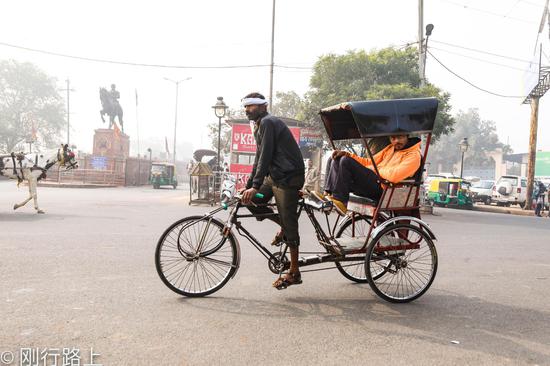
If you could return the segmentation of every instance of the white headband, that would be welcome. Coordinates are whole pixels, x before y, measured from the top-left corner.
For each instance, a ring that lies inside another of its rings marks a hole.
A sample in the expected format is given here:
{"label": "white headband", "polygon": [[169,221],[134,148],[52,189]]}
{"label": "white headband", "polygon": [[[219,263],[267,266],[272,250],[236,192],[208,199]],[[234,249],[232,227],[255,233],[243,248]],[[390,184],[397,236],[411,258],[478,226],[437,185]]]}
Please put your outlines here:
{"label": "white headband", "polygon": [[243,98],[242,101],[243,108],[244,107],[251,105],[266,105],[268,104],[267,100],[259,98]]}

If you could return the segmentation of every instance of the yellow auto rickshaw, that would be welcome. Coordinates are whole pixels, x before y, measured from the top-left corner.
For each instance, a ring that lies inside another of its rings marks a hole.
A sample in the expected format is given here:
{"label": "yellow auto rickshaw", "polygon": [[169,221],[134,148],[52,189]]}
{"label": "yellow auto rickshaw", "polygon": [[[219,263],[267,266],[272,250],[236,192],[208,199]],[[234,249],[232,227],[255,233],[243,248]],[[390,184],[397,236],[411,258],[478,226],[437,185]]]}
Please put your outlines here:
{"label": "yellow auto rickshaw", "polygon": [[471,183],[459,178],[436,178],[431,181],[427,195],[427,199],[430,204],[438,206],[447,207],[465,208],[470,209],[473,207],[472,195],[470,191]]}

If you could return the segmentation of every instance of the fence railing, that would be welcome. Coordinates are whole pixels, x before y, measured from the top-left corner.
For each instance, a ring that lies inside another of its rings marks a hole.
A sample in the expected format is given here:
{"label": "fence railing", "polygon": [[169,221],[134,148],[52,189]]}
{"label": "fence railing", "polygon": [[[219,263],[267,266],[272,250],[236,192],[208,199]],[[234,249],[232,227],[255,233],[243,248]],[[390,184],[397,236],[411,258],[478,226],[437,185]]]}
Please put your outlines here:
{"label": "fence railing", "polygon": [[62,170],[52,171],[47,176],[46,181],[61,183],[75,183],[90,184],[113,185],[125,185],[125,177],[124,172],[118,172],[110,170],[84,169],[75,169],[66,171]]}

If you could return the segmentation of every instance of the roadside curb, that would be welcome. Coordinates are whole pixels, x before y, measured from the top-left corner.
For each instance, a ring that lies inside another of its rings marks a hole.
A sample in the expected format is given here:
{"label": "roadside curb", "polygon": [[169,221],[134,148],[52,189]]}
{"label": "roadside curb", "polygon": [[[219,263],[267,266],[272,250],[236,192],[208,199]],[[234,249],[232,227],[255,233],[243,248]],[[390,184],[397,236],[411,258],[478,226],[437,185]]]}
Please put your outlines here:
{"label": "roadside curb", "polygon": [[473,207],[473,211],[490,212],[492,213],[509,214],[521,216],[535,216],[534,211],[530,210],[526,211],[520,208],[497,207],[495,206],[480,206],[474,205]]}

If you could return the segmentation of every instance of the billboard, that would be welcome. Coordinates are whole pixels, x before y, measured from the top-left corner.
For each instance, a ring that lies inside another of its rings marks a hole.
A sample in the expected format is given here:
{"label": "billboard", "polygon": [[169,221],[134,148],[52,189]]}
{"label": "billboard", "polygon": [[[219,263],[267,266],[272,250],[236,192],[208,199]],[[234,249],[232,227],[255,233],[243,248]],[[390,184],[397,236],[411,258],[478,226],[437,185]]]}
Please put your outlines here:
{"label": "billboard", "polygon": [[299,146],[302,147],[321,147],[323,143],[322,134],[318,131],[308,128],[302,128],[300,132]]}
{"label": "billboard", "polygon": [[232,124],[232,134],[231,151],[238,152],[250,152],[254,153],[256,150],[256,146],[255,141],[250,125],[246,124]]}
{"label": "billboard", "polygon": [[545,152],[539,151],[536,153],[535,168],[535,176],[538,177],[550,177],[550,151]]}
{"label": "billboard", "polygon": [[[254,137],[250,125],[246,124],[233,124],[232,127],[231,152],[248,152],[255,153],[256,149],[256,145]],[[300,128],[296,127],[289,127],[290,130],[295,139],[299,143],[300,141]]]}

